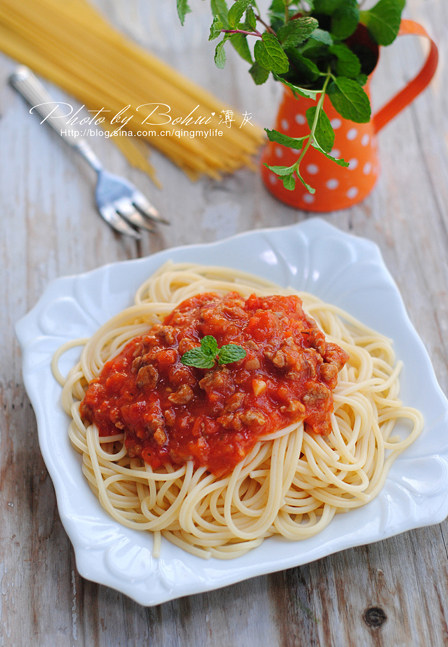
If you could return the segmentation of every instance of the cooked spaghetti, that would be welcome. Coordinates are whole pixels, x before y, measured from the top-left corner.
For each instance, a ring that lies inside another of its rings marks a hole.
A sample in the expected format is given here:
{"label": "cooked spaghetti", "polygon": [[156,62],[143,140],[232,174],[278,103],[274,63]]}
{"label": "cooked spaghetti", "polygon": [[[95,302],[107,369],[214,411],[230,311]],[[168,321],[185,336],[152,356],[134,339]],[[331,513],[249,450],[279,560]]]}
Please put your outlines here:
{"label": "cooked spaghetti", "polygon": [[[62,403],[71,420],[69,433],[72,444],[83,456],[82,470],[104,509],[116,520],[129,527],[153,532],[155,555],[159,554],[161,535],[197,556],[231,558],[243,554],[274,534],[293,541],[307,538],[323,530],[336,514],[367,504],[381,490],[391,463],[420,433],[423,419],[417,410],[402,405],[399,399],[400,363],[396,363],[390,340],[364,326],[343,311],[308,294],[287,290],[251,275],[226,268],[166,263],[138,289],[134,305],[112,318],[88,340],[77,340],[62,347],[53,359],[53,372],[63,386]],[[232,363],[204,368],[187,366],[181,362],[184,352],[199,346],[200,338],[209,335],[220,345],[239,344],[247,353]],[[57,366],[60,355],[75,344],[84,346],[79,362],[64,379]]]}

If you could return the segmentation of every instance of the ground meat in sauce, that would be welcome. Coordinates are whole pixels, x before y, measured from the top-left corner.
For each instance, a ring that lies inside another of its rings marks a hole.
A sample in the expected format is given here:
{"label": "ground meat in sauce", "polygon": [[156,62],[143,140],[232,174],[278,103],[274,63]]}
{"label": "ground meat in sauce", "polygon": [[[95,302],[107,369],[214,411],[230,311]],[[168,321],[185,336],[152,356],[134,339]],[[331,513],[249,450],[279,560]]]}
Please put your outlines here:
{"label": "ground meat in sauce", "polygon": [[[81,405],[81,414],[84,419],[97,425],[100,435],[109,435],[124,430],[128,455],[138,456],[156,468],[166,463],[177,465],[191,460],[217,474],[226,473],[245,457],[260,437],[302,419],[308,432],[327,435],[331,429],[330,416],[333,409],[332,390],[336,387],[338,373],[349,357],[337,344],[328,343],[314,321],[303,312],[301,301],[297,296],[242,297],[234,291],[222,297],[214,294],[202,294],[184,301],[159,325],[129,343],[119,355],[106,364],[99,377],[91,382]],[[199,345],[204,335],[213,335],[220,346],[231,343],[245,347],[247,357],[227,365],[217,365],[212,370],[184,366],[179,359],[186,350]]]}

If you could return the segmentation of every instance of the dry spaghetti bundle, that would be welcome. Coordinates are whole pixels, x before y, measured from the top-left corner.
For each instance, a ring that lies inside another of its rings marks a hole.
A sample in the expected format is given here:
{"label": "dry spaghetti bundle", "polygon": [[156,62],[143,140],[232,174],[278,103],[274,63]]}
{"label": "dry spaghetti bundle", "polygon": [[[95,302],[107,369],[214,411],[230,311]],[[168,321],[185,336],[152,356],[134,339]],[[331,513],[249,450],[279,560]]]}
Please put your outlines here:
{"label": "dry spaghetti bundle", "polygon": [[[94,112],[102,108],[105,119],[104,128],[116,131],[120,125],[118,116],[133,116],[124,127],[134,135],[129,138],[115,136],[113,139],[132,164],[152,172],[139,145],[140,140],[148,142],[167,156],[193,178],[201,174],[219,177],[221,173],[230,172],[250,163],[263,138],[261,129],[249,123],[243,124],[245,118],[231,110],[233,123],[223,126],[222,120],[229,109],[213,96],[137,45],[114,29],[99,13],[84,0],[0,0],[0,49],[65,90]],[[207,131],[212,136],[203,136]]]}

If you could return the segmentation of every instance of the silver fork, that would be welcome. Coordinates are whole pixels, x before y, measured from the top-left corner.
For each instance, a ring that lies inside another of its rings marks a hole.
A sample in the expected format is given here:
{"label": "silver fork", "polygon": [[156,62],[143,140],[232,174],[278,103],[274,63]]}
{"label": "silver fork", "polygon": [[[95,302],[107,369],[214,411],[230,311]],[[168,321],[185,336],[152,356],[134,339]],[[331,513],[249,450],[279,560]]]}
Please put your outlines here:
{"label": "silver fork", "polygon": [[154,231],[154,223],[160,223],[169,224],[137,188],[125,179],[107,172],[85,139],[74,136],[67,131],[66,116],[29,68],[21,65],[9,78],[10,83],[31,106],[30,113],[35,112],[42,118],[41,122],[49,126],[73,149],[79,152],[83,157],[97,173],[97,183],[95,192],[96,204],[101,217],[116,231],[134,238],[140,238],[139,229]]}

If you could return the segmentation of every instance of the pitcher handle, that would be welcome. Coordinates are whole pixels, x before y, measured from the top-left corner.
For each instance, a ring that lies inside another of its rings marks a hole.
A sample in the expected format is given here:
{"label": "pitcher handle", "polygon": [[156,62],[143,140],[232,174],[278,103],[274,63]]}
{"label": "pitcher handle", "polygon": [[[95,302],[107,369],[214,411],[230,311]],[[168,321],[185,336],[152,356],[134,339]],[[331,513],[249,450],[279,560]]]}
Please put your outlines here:
{"label": "pitcher handle", "polygon": [[372,119],[374,131],[378,132],[400,112],[412,102],[427,86],[435,74],[438,62],[438,49],[435,43],[430,37],[422,25],[412,20],[402,19],[398,35],[416,35],[426,37],[430,42],[430,48],[424,64],[419,73],[401,90],[391,99],[374,115]]}

